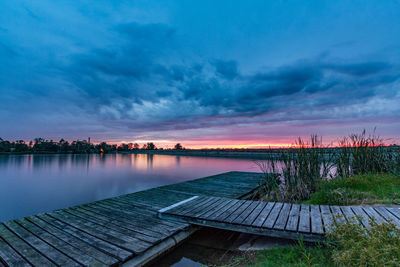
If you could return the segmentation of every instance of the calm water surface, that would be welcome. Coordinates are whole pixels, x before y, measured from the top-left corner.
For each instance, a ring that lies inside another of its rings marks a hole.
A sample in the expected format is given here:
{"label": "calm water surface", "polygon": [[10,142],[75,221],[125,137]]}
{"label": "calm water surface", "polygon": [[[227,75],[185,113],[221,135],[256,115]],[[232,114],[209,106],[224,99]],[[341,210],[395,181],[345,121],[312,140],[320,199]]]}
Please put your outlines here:
{"label": "calm water surface", "polygon": [[104,155],[93,154],[89,155],[0,155],[0,221],[3,221],[89,202],[155,187],[184,181],[229,171],[258,171],[257,166],[250,160],[161,155],[131,154],[108,154]]}

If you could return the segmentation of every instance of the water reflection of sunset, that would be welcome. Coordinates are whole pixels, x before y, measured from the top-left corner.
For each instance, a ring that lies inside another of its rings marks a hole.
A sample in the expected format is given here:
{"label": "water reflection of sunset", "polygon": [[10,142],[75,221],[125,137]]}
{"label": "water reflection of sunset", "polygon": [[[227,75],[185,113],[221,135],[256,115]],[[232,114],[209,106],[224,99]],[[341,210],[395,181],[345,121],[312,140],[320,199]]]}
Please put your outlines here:
{"label": "water reflection of sunset", "polygon": [[155,187],[179,182],[229,171],[259,171],[252,160],[161,155],[131,154],[121,154],[83,154],[75,155],[69,154],[0,156],[0,199],[3,204],[0,207],[0,221],[89,202]]}

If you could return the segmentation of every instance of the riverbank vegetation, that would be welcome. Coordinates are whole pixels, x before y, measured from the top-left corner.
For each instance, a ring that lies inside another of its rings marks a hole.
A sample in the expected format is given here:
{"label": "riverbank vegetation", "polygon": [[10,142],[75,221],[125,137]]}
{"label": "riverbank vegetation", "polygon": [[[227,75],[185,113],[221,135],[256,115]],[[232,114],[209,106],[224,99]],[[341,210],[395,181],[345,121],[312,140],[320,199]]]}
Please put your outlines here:
{"label": "riverbank vegetation", "polygon": [[[129,143],[127,144],[123,143],[118,145],[114,144],[107,144],[105,141],[98,144],[94,144],[90,142],[90,138],[87,140],[78,140],[70,142],[62,139],[60,141],[46,140],[42,138],[36,138],[32,141],[28,142],[21,140],[11,142],[0,138],[0,153],[8,154],[12,153],[17,154],[36,153],[40,154],[55,153],[71,153],[75,154],[88,153],[99,153],[122,152],[126,152],[138,150],[157,150],[157,146],[152,142],[145,143],[141,146],[137,143]],[[180,143],[178,147],[182,148]]]}
{"label": "riverbank vegetation", "polygon": [[[262,199],[312,204],[345,205],[400,204],[400,152],[398,147],[392,147],[384,146],[382,139],[374,135],[367,136],[365,131],[360,134],[353,134],[340,140],[338,149],[330,149],[322,146],[322,140],[313,135],[310,142],[306,143],[299,139],[294,148],[281,152],[277,158],[270,158],[266,161],[258,163],[263,173],[274,172],[280,175],[277,179],[266,179],[263,186]],[[245,261],[241,258],[232,266],[400,266],[400,230],[393,224],[389,223],[377,224],[374,220],[370,220],[371,229],[362,228],[359,223],[353,221],[335,224],[326,241],[320,244],[306,246],[300,241],[298,245],[276,248],[259,252],[255,258]],[[331,153],[321,153],[322,149]]]}
{"label": "riverbank vegetation", "polygon": [[342,224],[336,224],[328,237],[328,241],[314,245],[306,246],[301,240],[295,245],[284,247],[277,247],[272,249],[260,251],[255,257],[250,258],[243,256],[235,260],[228,266],[259,266],[265,267],[282,266],[295,267],[318,266],[322,267],[329,266],[370,266],[374,267],[387,266],[400,266],[400,230],[392,223],[378,224],[371,220],[371,228],[367,230],[361,227],[360,224],[353,222]]}
{"label": "riverbank vegetation", "polygon": [[[348,187],[336,190],[339,195],[342,189],[347,194],[351,192],[355,194],[366,188],[362,188],[358,191],[349,187],[352,182],[356,184],[368,182],[370,187],[379,186],[379,182],[372,176],[365,177],[362,175],[381,174],[393,175],[397,177],[400,173],[400,148],[396,146],[385,146],[383,140],[377,136],[373,135],[367,135],[364,130],[361,134],[352,134],[341,139],[338,147],[333,148],[329,146],[324,146],[321,138],[315,135],[311,136],[310,141],[306,142],[300,138],[296,142],[293,148],[281,150],[275,155],[267,156],[266,160],[256,162],[265,176],[263,183],[260,188],[264,191],[260,192],[265,200],[295,202],[309,200],[312,195],[319,190],[327,189],[324,193],[328,191],[333,194],[332,186],[335,187],[335,184],[346,183]],[[270,173],[275,173],[279,174],[279,178],[275,179],[270,179]],[[381,191],[381,195],[387,193],[378,188],[375,192]],[[391,179],[387,176],[379,179]],[[361,195],[357,198],[364,198]],[[371,188],[369,193],[372,193]]]}
{"label": "riverbank vegetation", "polygon": [[304,202],[308,204],[343,205],[361,205],[384,204],[400,204],[400,176],[393,174],[363,174],[345,178],[339,178],[323,181],[319,185],[317,191],[311,195],[309,200]]}

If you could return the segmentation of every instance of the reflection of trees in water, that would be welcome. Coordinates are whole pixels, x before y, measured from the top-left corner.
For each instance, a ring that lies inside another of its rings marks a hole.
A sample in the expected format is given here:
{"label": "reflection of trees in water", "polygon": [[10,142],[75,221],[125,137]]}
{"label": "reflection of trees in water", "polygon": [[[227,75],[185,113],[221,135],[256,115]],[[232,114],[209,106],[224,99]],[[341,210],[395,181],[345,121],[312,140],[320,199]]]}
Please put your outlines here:
{"label": "reflection of trees in water", "polygon": [[20,168],[25,167],[23,168],[29,167],[32,163],[32,155],[0,155],[0,168],[5,169],[10,167],[11,166],[19,169]]}
{"label": "reflection of trees in water", "polygon": [[33,171],[34,170],[48,169],[51,168],[53,164],[56,164],[58,160],[57,159],[55,155],[50,155],[52,156],[46,155],[33,155],[31,162]]}
{"label": "reflection of trees in water", "polygon": [[86,168],[87,172],[89,169],[89,167],[93,159],[92,158],[92,157],[96,157],[98,155],[90,154],[71,154],[67,159],[67,164],[69,159],[71,166],[72,167],[79,168],[81,169]]}
{"label": "reflection of trees in water", "polygon": [[152,154],[147,154],[147,165],[148,169],[153,169],[154,155]]}
{"label": "reflection of trees in water", "polygon": [[176,158],[176,166],[179,167],[181,162],[181,157],[180,156],[176,156],[175,160]]}

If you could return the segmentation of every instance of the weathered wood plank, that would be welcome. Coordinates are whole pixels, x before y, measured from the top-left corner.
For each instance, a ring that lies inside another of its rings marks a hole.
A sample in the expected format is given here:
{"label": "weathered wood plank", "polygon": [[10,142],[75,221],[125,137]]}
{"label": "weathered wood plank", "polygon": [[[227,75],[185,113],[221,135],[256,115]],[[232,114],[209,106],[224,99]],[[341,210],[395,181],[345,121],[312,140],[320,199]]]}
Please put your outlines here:
{"label": "weathered wood plank", "polygon": [[179,206],[173,208],[167,211],[170,212],[175,212],[173,213],[181,212],[189,207],[192,207],[198,205],[203,202],[207,200],[208,200],[208,198],[204,196],[198,196],[197,198],[183,204]]}
{"label": "weathered wood plank", "polygon": [[365,213],[367,213],[371,219],[372,220],[379,224],[388,222],[381,216],[371,207],[362,207]]}
{"label": "weathered wood plank", "polygon": [[40,253],[25,242],[18,236],[2,224],[0,224],[0,234],[1,238],[7,242],[9,244],[23,256],[27,261],[33,265],[40,266],[57,266],[47,258],[45,257]]}
{"label": "weathered wood plank", "polygon": [[97,213],[87,210],[83,208],[72,208],[75,210],[87,216],[91,216],[96,218],[96,219],[100,220],[105,224],[113,224],[118,226],[122,229],[127,229],[131,231],[137,232],[150,237],[155,238],[157,241],[160,237],[164,237],[168,236],[166,234],[162,234],[145,228],[145,225],[141,226],[140,224],[132,224],[132,219],[130,220],[123,220],[125,219],[118,216],[111,217],[104,214]]}
{"label": "weathered wood plank", "polygon": [[33,266],[30,264],[25,260],[11,247],[0,237],[0,263],[2,259],[7,265],[12,266]]}
{"label": "weathered wood plank", "polygon": [[[227,230],[235,231],[252,234],[268,236],[273,237],[286,238],[298,240],[301,236],[304,241],[314,242],[323,240],[325,238],[321,235],[315,235],[304,233],[285,231],[278,230],[251,226],[226,223],[221,221],[204,221],[203,219],[187,217],[179,217],[184,220],[190,222],[191,224],[216,228]],[[161,216],[165,216],[167,218],[173,215],[165,214]]]}
{"label": "weathered wood plank", "polygon": [[244,210],[248,208],[251,203],[251,201],[244,201],[244,202],[239,208],[232,212],[229,216],[224,219],[225,222],[232,223]]}
{"label": "weathered wood plank", "polygon": [[91,243],[87,243],[80,239],[66,232],[65,232],[58,228],[37,217],[33,216],[28,216],[30,217],[26,217],[27,220],[36,225],[55,236],[59,239],[79,249],[80,253],[83,255],[85,254],[107,265],[112,265],[118,262],[117,258],[111,256],[99,250],[92,246],[96,244]]}
{"label": "weathered wood plank", "polygon": [[38,215],[37,217],[58,228],[89,244],[95,247],[95,248],[115,257],[118,259],[123,261],[129,258],[133,254],[129,251],[121,248],[101,239],[89,234],[85,232],[80,229],[74,227],[46,214]]}
{"label": "weathered wood plank", "polygon": [[166,228],[175,227],[180,227],[184,226],[184,225],[169,221],[161,220],[156,216],[156,212],[152,212],[148,210],[142,208],[138,208],[128,204],[114,204],[108,203],[101,202],[93,204],[83,206],[86,208],[92,208],[97,210],[106,211],[114,213],[120,214],[120,216],[131,218],[135,218],[135,221],[139,221],[143,220],[149,223],[154,223],[158,225],[168,227]]}
{"label": "weathered wood plank", "polygon": [[277,203],[273,202],[268,202],[266,206],[264,208],[256,218],[253,222],[252,225],[252,226],[257,227],[262,227],[262,226],[266,219],[269,215],[271,211],[275,205]]}
{"label": "weathered wood plank", "polygon": [[203,201],[199,203],[194,206],[189,205],[183,209],[179,211],[179,214],[184,215],[191,214],[191,215],[195,214],[199,211],[215,202],[218,199],[214,197],[210,197],[208,198],[207,198]]}
{"label": "weathered wood plank", "polygon": [[263,228],[267,228],[272,229],[274,225],[276,220],[278,217],[280,212],[283,205],[283,203],[279,203],[279,202],[275,204],[273,208],[269,214],[269,215],[264,222],[262,226]]}
{"label": "weathered wood plank", "polygon": [[298,204],[292,204],[291,210],[290,211],[288,220],[285,230],[292,231],[296,232],[298,228],[298,224],[300,216],[300,205]]}
{"label": "weathered wood plank", "polygon": [[322,220],[323,220],[323,224],[325,232],[329,232],[331,230],[332,226],[334,223],[334,219],[331,211],[330,210],[329,206],[325,205],[320,205]]}
{"label": "weathered wood plank", "polygon": [[386,209],[398,218],[400,219],[400,209],[398,208],[388,208]]}
{"label": "weathered wood plank", "polygon": [[361,221],[365,228],[366,227],[368,230],[370,227],[369,218],[368,216],[361,207],[357,206],[352,206],[351,208],[356,215]]}
{"label": "weathered wood plank", "polygon": [[195,217],[200,218],[206,218],[207,216],[207,214],[211,213],[217,209],[222,205],[227,205],[225,204],[229,202],[229,199],[228,199],[223,198],[219,199],[211,205],[210,205],[204,209],[200,212],[195,215],[193,216]]}
{"label": "weathered wood plank", "polygon": [[311,232],[317,234],[324,234],[322,222],[322,217],[319,206],[317,205],[311,205]]}
{"label": "weathered wood plank", "polygon": [[260,201],[257,206],[248,216],[242,223],[242,224],[251,226],[255,220],[267,204],[267,202]]}
{"label": "weathered wood plank", "polygon": [[126,219],[131,221],[132,224],[138,223],[141,225],[146,225],[146,228],[164,234],[168,234],[174,233],[179,230],[187,226],[187,224],[174,222],[170,222],[166,223],[167,221],[156,217],[153,215],[142,213],[140,211],[133,209],[128,210],[121,206],[120,210],[116,207],[111,207],[98,204],[100,205],[91,205],[90,208],[95,210],[99,212],[102,212],[115,216],[111,214],[117,214],[116,216]]}
{"label": "weathered wood plank", "polygon": [[288,220],[291,207],[291,204],[289,203],[284,203],[284,204],[276,221],[274,226],[273,227],[274,229],[283,230],[285,229],[286,224]]}
{"label": "weathered wood plank", "polygon": [[358,221],[357,217],[352,210],[350,206],[341,206],[340,209],[341,209],[343,214],[344,214],[345,218],[348,222],[356,222]]}
{"label": "weathered wood plank", "polygon": [[389,221],[394,224],[395,224],[398,229],[400,229],[400,219],[395,216],[391,213],[384,207],[375,207],[375,210],[383,217],[389,222]]}
{"label": "weathered wood plank", "polygon": [[306,233],[310,233],[311,228],[310,225],[310,207],[311,206],[302,204],[301,206],[299,223],[298,230],[300,232]]}
{"label": "weathered wood plank", "polygon": [[54,211],[56,212],[49,213],[49,215],[80,230],[104,240],[117,246],[133,252],[138,254],[148,248],[151,244],[147,242],[140,240],[136,238],[130,237],[119,232],[113,230],[107,227],[102,226],[70,214],[65,211]]}
{"label": "weathered wood plank", "polygon": [[233,201],[232,199],[228,199],[222,198],[218,205],[215,206],[211,209],[205,213],[202,214],[202,218],[210,218],[211,216],[225,207],[226,207]]}
{"label": "weathered wood plank", "polygon": [[207,210],[208,207],[213,206],[213,205],[218,199],[219,198],[211,197],[209,201],[205,201],[193,207],[193,206],[186,209],[179,213],[185,216],[196,216],[206,210]]}
{"label": "weathered wood plank", "polygon": [[78,262],[78,263],[83,265],[98,266],[106,266],[105,264],[89,256],[82,253],[82,251],[62,240],[49,233],[38,226],[24,218],[22,219],[15,221],[36,236],[44,241],[48,244],[51,245],[61,252]]}
{"label": "weathered wood plank", "polygon": [[126,225],[116,224],[105,221],[99,216],[93,215],[95,216],[91,216],[85,213],[81,213],[80,211],[72,209],[65,209],[64,211],[93,223],[106,227],[112,230],[134,238],[138,240],[141,240],[150,243],[154,243],[159,241],[161,239],[150,236],[145,235],[137,231],[132,230],[126,227]]}
{"label": "weathered wood plank", "polygon": [[340,223],[344,223],[346,220],[344,215],[341,210],[339,206],[330,206],[330,208],[332,212],[333,216],[335,220],[335,222]]}
{"label": "weathered wood plank", "polygon": [[221,217],[222,217],[225,212],[239,203],[239,200],[233,199],[235,200],[232,200],[225,206],[220,209],[207,217],[208,220],[215,220]]}
{"label": "weathered wood plank", "polygon": [[251,202],[249,206],[240,213],[232,222],[232,223],[241,224],[249,215],[259,204],[259,202],[254,201],[252,202]]}
{"label": "weathered wood plank", "polygon": [[222,213],[221,213],[219,217],[215,218],[216,221],[224,221],[224,219],[228,217],[235,211],[242,206],[245,202],[246,201],[241,200],[239,201],[238,201],[233,205],[229,208],[227,209]]}
{"label": "weathered wood plank", "polygon": [[23,240],[38,251],[43,255],[54,263],[61,266],[80,266],[79,264],[55,248],[55,247],[51,246],[36,236],[32,234],[20,225],[15,221],[9,221],[4,223],[9,229],[21,239]]}

